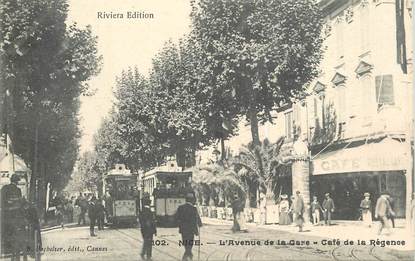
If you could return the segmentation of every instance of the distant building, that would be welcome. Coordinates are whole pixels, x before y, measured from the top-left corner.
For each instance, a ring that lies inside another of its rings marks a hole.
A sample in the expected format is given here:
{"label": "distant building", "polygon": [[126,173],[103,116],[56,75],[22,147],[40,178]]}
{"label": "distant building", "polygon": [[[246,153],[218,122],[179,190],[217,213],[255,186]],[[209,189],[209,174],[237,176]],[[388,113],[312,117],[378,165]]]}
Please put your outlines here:
{"label": "distant building", "polygon": [[18,185],[21,190],[24,197],[28,198],[28,194],[30,174],[30,169],[27,167],[22,158],[17,155],[13,154],[10,149],[11,142],[9,138],[4,135],[0,141],[0,188],[5,185],[10,184],[10,179],[13,174],[16,174],[20,176],[20,180]]}

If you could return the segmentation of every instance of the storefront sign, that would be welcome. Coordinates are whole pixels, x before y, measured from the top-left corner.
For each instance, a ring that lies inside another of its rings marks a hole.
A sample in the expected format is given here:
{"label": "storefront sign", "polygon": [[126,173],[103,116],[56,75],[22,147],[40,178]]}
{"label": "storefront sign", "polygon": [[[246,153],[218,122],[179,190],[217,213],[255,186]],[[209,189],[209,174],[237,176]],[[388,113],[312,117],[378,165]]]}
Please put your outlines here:
{"label": "storefront sign", "polygon": [[406,153],[404,144],[393,141],[393,143],[387,142],[367,145],[330,152],[319,155],[312,161],[313,167],[312,175],[316,175],[340,173],[370,171],[385,171],[402,170],[406,169],[406,162],[409,160]]}

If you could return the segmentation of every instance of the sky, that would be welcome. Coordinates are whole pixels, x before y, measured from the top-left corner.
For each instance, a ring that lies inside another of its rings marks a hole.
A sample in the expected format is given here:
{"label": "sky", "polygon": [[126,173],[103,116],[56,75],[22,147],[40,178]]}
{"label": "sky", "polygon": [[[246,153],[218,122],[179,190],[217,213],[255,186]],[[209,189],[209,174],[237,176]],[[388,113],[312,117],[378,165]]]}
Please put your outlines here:
{"label": "sky", "polygon": [[[98,51],[103,57],[103,66],[101,72],[88,83],[96,91],[95,95],[90,97],[82,97],[80,113],[81,121],[81,127],[83,135],[81,139],[81,152],[93,150],[93,136],[99,128],[102,120],[108,113],[112,106],[113,98],[113,90],[116,76],[120,75],[121,71],[130,67],[137,66],[141,73],[147,75],[151,66],[152,57],[162,48],[164,43],[170,39],[175,42],[189,31],[190,20],[189,16],[191,9],[189,0],[69,0],[69,23],[76,22],[81,28],[91,24],[93,33],[98,37]],[[154,19],[127,19],[125,14],[129,11],[134,12],[154,13]],[[124,13],[124,19],[98,19],[98,12],[115,13]]]}

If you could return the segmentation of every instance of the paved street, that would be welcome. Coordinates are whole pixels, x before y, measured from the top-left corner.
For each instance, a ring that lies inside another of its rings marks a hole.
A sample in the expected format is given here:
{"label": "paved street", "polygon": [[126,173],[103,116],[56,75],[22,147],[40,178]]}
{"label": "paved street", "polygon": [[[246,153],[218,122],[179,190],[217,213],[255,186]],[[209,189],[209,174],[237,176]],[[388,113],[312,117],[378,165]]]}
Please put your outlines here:
{"label": "paved street", "polygon": [[[340,240],[340,245],[333,245],[333,238],[328,240],[320,237],[313,236],[306,232],[302,234],[254,227],[250,227],[248,233],[242,233],[232,234],[229,225],[217,224],[206,224],[202,229],[201,237],[200,260],[340,260],[411,260],[409,251],[398,251],[390,248],[357,245],[357,239],[354,246],[344,245],[344,240]],[[136,228],[108,229],[98,232],[98,237],[94,238],[89,237],[89,227],[76,227],[62,230],[60,229],[44,232],[42,237],[45,250],[42,260],[98,260],[114,260],[115,256],[119,260],[139,260],[139,254],[142,242],[140,231]],[[153,260],[180,260],[184,250],[178,246],[179,236],[176,228],[158,228],[158,235],[155,239],[155,244],[161,244],[153,247]],[[198,248],[197,245],[194,249],[194,260],[198,260]],[[287,245],[293,242],[300,245]],[[271,240],[275,245],[270,245]]]}

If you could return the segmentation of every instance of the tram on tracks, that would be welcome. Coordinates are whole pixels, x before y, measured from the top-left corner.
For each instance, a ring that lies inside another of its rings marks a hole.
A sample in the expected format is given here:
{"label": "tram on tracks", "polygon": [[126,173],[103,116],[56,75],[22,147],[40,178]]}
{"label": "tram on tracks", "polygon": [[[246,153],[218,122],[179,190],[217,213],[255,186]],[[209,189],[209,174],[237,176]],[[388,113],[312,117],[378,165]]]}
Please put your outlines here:
{"label": "tram on tracks", "polygon": [[103,178],[103,190],[105,206],[107,213],[107,221],[114,226],[125,225],[134,225],[137,221],[139,200],[138,183],[138,175],[132,174],[130,170],[126,169],[124,164],[116,164],[115,168],[109,171]]}
{"label": "tram on tracks", "polygon": [[179,206],[185,203],[185,197],[187,193],[194,193],[191,187],[192,172],[188,171],[182,171],[172,162],[165,166],[159,167],[144,173],[141,179],[143,194],[149,195],[151,202],[151,207],[155,215],[158,225],[163,226],[176,226],[175,218],[175,214]]}

